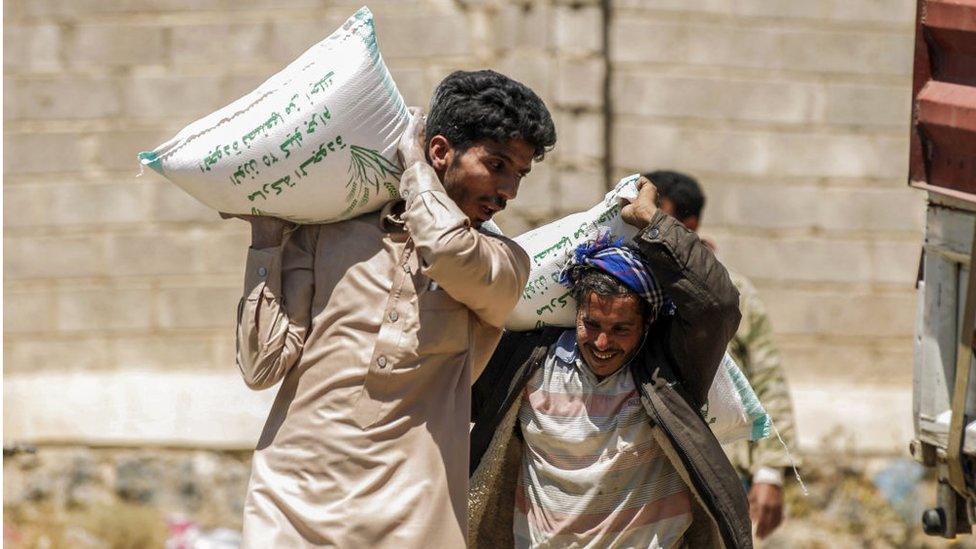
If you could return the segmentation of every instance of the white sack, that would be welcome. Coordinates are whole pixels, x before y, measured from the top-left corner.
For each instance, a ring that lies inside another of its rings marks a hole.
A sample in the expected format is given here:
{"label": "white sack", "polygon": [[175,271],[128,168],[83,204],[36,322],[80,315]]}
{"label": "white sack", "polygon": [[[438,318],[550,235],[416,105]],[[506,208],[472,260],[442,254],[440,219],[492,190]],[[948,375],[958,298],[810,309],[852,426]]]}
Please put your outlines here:
{"label": "white sack", "polygon": [[730,355],[726,353],[709,390],[707,402],[701,411],[703,417],[720,443],[727,444],[741,440],[760,440],[770,435],[771,420],[747,379]]}
{"label": "white sack", "polygon": [[401,171],[396,155],[397,144],[409,118],[406,107],[377,48],[372,12],[364,6],[327,38],[317,44],[249,94],[184,128],[172,139],[149,152],[139,153],[141,163],[159,172],[206,205],[226,213],[270,215],[302,223],[340,221],[380,208],[385,202],[398,197],[398,178]]}
{"label": "white sack", "polygon": [[587,211],[573,214],[513,238],[527,253],[532,261],[529,280],[518,303],[506,321],[506,329],[513,331],[530,330],[548,325],[569,327],[574,326],[576,304],[566,288],[559,283],[560,273],[578,245],[595,238],[604,231],[609,231],[614,238],[622,237],[629,242],[636,234],[638,230],[621,220],[620,211],[623,205],[636,198],[639,173],[621,179],[612,191],[607,193],[602,201]]}

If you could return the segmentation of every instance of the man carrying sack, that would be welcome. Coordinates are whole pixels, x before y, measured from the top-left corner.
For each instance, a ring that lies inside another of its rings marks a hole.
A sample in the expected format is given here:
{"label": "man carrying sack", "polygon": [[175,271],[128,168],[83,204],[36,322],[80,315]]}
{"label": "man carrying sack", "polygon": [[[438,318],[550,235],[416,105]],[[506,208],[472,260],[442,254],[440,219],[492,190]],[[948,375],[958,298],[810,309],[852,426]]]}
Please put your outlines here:
{"label": "man carrying sack", "polygon": [[447,76],[434,93],[422,143],[420,114],[415,111],[399,147],[404,170],[399,190],[403,200],[392,202],[380,211],[337,223],[295,226],[273,218],[245,217],[252,226],[252,245],[248,255],[244,294],[238,309],[238,364],[248,387],[260,390],[282,382],[256,449],[244,512],[244,546],[259,548],[321,545],[344,547],[463,547],[467,530],[468,446],[470,385],[483,368],[498,341],[505,318],[516,303],[528,277],[529,258],[513,241],[481,232],[481,225],[515,198],[521,179],[556,141],[550,114],[538,96],[525,86],[493,71],[459,72]]}
{"label": "man carrying sack", "polygon": [[506,333],[473,391],[473,414],[469,544],[473,547],[751,547],[752,541],[745,492],[718,441],[699,413],[739,319],[738,296],[727,272],[695,234],[657,208],[655,187],[642,177],[638,197],[620,211],[624,221],[639,230],[631,247],[605,238],[579,246],[561,276],[576,302],[576,327]]}

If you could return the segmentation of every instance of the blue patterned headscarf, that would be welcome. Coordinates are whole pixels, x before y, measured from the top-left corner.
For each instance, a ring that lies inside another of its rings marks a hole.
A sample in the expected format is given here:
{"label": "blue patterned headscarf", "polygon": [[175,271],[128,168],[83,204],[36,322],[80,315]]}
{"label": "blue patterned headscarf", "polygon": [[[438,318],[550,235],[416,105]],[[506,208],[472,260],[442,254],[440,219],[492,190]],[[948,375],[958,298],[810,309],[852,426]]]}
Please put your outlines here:
{"label": "blue patterned headscarf", "polygon": [[591,266],[614,277],[649,303],[650,307],[649,322],[653,322],[660,314],[674,315],[675,306],[666,296],[649,269],[637,252],[623,244],[623,238],[614,240],[608,233],[592,241],[585,242],[577,247],[572,257],[560,274],[560,283],[571,289],[577,284],[581,270],[573,268],[582,265]]}

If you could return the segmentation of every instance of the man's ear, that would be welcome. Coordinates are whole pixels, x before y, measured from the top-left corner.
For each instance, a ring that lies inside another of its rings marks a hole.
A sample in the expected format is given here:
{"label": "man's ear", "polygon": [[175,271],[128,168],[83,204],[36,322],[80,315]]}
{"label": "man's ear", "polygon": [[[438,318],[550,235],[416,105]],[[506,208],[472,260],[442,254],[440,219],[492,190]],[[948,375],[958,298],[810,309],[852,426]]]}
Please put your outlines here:
{"label": "man's ear", "polygon": [[427,154],[431,165],[442,179],[444,174],[453,161],[455,152],[448,139],[441,135],[437,135],[430,139],[427,150]]}
{"label": "man's ear", "polygon": [[680,222],[693,232],[697,232],[699,224],[699,217],[694,215],[688,217]]}

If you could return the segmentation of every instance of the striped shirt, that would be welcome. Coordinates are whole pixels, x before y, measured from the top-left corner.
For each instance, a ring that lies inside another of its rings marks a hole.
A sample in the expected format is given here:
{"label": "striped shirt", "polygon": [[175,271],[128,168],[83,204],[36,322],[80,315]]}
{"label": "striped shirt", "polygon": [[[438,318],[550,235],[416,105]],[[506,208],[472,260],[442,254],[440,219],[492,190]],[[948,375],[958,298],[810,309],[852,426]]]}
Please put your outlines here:
{"label": "striped shirt", "polygon": [[566,330],[559,339],[544,364],[527,383],[520,410],[519,421],[525,444],[516,499],[514,533],[517,547],[677,547],[691,522],[691,493],[653,436],[651,420],[642,405],[628,366],[599,381],[578,354],[574,330]]}

